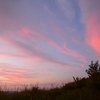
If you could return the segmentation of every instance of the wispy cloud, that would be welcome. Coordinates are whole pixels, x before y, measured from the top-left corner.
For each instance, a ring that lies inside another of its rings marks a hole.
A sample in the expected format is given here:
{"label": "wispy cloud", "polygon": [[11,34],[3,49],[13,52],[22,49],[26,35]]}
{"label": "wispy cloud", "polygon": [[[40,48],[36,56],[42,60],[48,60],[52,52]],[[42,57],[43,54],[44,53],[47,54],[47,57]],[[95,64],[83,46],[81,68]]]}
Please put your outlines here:
{"label": "wispy cloud", "polygon": [[96,19],[99,19],[98,14],[96,14],[94,13],[88,22],[87,26],[86,35],[86,40],[89,45],[96,51],[99,53],[100,53],[100,46],[99,48],[100,40],[100,27],[99,29],[100,25],[97,21],[99,21]]}
{"label": "wispy cloud", "polygon": [[15,80],[16,82],[19,81],[20,78],[24,78],[28,76],[24,74],[28,73],[27,72],[25,69],[19,68],[15,68],[17,67],[13,68],[15,67],[9,64],[0,63],[0,77],[2,77],[1,81],[5,81],[6,83],[7,80],[12,81],[13,79],[13,83]]}
{"label": "wispy cloud", "polygon": [[[68,63],[62,62],[51,56],[50,56],[47,54],[41,51],[41,49],[36,49],[39,47],[34,46],[33,48],[27,45],[27,43],[25,46],[25,43],[22,43],[12,39],[13,38],[8,38],[6,37],[5,39],[6,41],[11,43],[12,45],[16,47],[23,52],[19,54],[17,54],[3,53],[2,51],[1,56],[15,57],[19,57],[24,59],[24,57],[26,61],[27,59],[26,60],[27,56],[29,60],[30,58],[31,60],[35,58],[35,60],[48,62],[61,66],[59,67],[63,67],[63,66],[67,68],[68,67],[69,69],[70,65],[66,64]],[[52,43],[49,41],[50,44],[56,47],[56,44],[53,44],[53,41]],[[25,57],[26,55],[26,59]]]}
{"label": "wispy cloud", "polygon": [[75,15],[75,11],[73,7],[72,2],[69,0],[56,0],[57,3],[60,9],[66,17],[67,18],[72,20],[73,19]]}
{"label": "wispy cloud", "polygon": [[66,44],[64,44],[63,49],[60,51],[66,54],[70,55],[81,60],[81,61],[86,62],[86,57],[85,57],[79,53],[77,51],[73,50],[67,48]]}
{"label": "wispy cloud", "polygon": [[99,38],[100,40],[100,27],[99,29],[100,25],[100,19],[99,21],[100,15],[100,10],[99,12],[100,8],[100,5],[99,7],[100,1],[98,0],[87,0],[89,1],[85,0],[80,0],[79,2],[82,13],[82,21],[85,25],[86,26],[86,30],[85,33],[86,31],[85,37],[87,42],[96,52],[100,53],[100,47],[99,46],[100,42]]}
{"label": "wispy cloud", "polygon": [[[64,48],[62,44],[62,46],[59,46],[59,44],[53,40],[49,38],[45,35],[43,33],[39,33],[39,32],[32,30],[34,31],[30,31],[29,35],[31,32],[32,37],[35,38],[33,37],[37,38],[37,39],[42,41],[46,43],[56,49],[59,53],[63,53],[69,55],[78,59],[84,62],[86,61],[86,58],[77,52],[77,51],[69,49],[69,48],[65,46],[65,42],[64,44]],[[4,41],[10,42],[12,45],[22,49],[23,50],[31,54],[32,53],[36,55],[37,53],[37,56],[40,55],[44,56],[42,55],[48,55],[44,53],[44,54],[41,52],[43,51],[38,51],[35,49],[40,47],[36,46],[35,47],[36,44],[33,43],[35,42],[31,43],[31,40],[34,40],[30,38],[30,37],[25,39],[25,42],[27,40],[30,44],[26,44],[26,43],[19,41],[10,37],[4,37],[6,36],[2,37],[6,40]],[[34,45],[34,46],[29,45],[31,44],[35,44]],[[50,56],[49,58],[51,58]],[[29,33],[29,30],[28,31]]]}

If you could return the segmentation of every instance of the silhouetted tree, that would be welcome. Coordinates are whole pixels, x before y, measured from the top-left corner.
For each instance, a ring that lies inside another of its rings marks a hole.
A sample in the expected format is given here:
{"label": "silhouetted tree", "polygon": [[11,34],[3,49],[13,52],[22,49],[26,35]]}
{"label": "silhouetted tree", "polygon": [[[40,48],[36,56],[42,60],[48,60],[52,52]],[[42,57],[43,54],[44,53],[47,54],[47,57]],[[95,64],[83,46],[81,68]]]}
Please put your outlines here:
{"label": "silhouetted tree", "polygon": [[100,88],[100,66],[97,60],[94,64],[93,61],[91,61],[91,65],[90,63],[88,70],[87,68],[86,72],[91,80],[93,85],[96,87]]}
{"label": "silhouetted tree", "polygon": [[87,73],[89,77],[94,77],[100,74],[100,67],[98,62],[97,60],[94,64],[93,61],[91,61],[91,65],[90,63],[88,70],[87,68],[86,73]]}

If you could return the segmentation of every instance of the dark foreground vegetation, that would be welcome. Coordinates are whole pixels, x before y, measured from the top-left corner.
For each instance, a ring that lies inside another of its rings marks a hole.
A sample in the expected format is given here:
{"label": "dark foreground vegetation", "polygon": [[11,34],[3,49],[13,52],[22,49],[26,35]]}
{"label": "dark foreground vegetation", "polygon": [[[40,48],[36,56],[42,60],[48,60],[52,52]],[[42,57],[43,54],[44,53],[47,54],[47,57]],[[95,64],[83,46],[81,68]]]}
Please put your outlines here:
{"label": "dark foreground vegetation", "polygon": [[87,73],[89,77],[87,78],[83,77],[85,78],[73,77],[74,81],[74,82],[69,83],[65,84],[61,87],[58,88],[58,87],[51,89],[47,90],[45,89],[41,89],[37,87],[39,86],[34,86],[31,88],[30,89],[26,88],[23,90],[19,92],[18,91],[16,92],[12,92],[14,93],[8,92],[0,91],[0,100],[100,100],[100,67],[98,63],[98,61],[94,63],[93,64],[93,60],[89,66],[90,67],[86,70],[86,74]]}

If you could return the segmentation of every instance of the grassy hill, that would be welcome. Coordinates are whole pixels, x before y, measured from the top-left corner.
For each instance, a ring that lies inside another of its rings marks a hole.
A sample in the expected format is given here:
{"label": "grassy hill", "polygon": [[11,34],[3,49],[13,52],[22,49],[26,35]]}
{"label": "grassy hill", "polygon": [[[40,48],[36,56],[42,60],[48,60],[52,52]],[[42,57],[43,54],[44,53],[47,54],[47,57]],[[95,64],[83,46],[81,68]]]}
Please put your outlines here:
{"label": "grassy hill", "polygon": [[27,88],[23,88],[25,89],[19,92],[17,91],[12,93],[8,91],[9,92],[0,91],[0,100],[100,100],[100,92],[99,88],[94,87],[93,83],[91,82],[89,78],[85,79],[81,79],[77,81],[63,85],[64,86],[57,88],[59,87],[47,90],[45,89],[41,89],[37,86],[35,86],[29,89]]}

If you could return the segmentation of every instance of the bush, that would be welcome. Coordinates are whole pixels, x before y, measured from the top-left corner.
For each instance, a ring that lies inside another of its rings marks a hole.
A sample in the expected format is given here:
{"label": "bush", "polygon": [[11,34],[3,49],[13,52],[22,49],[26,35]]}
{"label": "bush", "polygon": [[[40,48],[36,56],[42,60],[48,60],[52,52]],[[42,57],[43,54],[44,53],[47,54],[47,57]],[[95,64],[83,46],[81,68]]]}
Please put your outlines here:
{"label": "bush", "polygon": [[94,64],[93,61],[91,61],[91,65],[90,63],[88,70],[87,68],[86,72],[88,75],[92,83],[92,87],[97,88],[95,89],[100,89],[100,66],[97,60]]}

